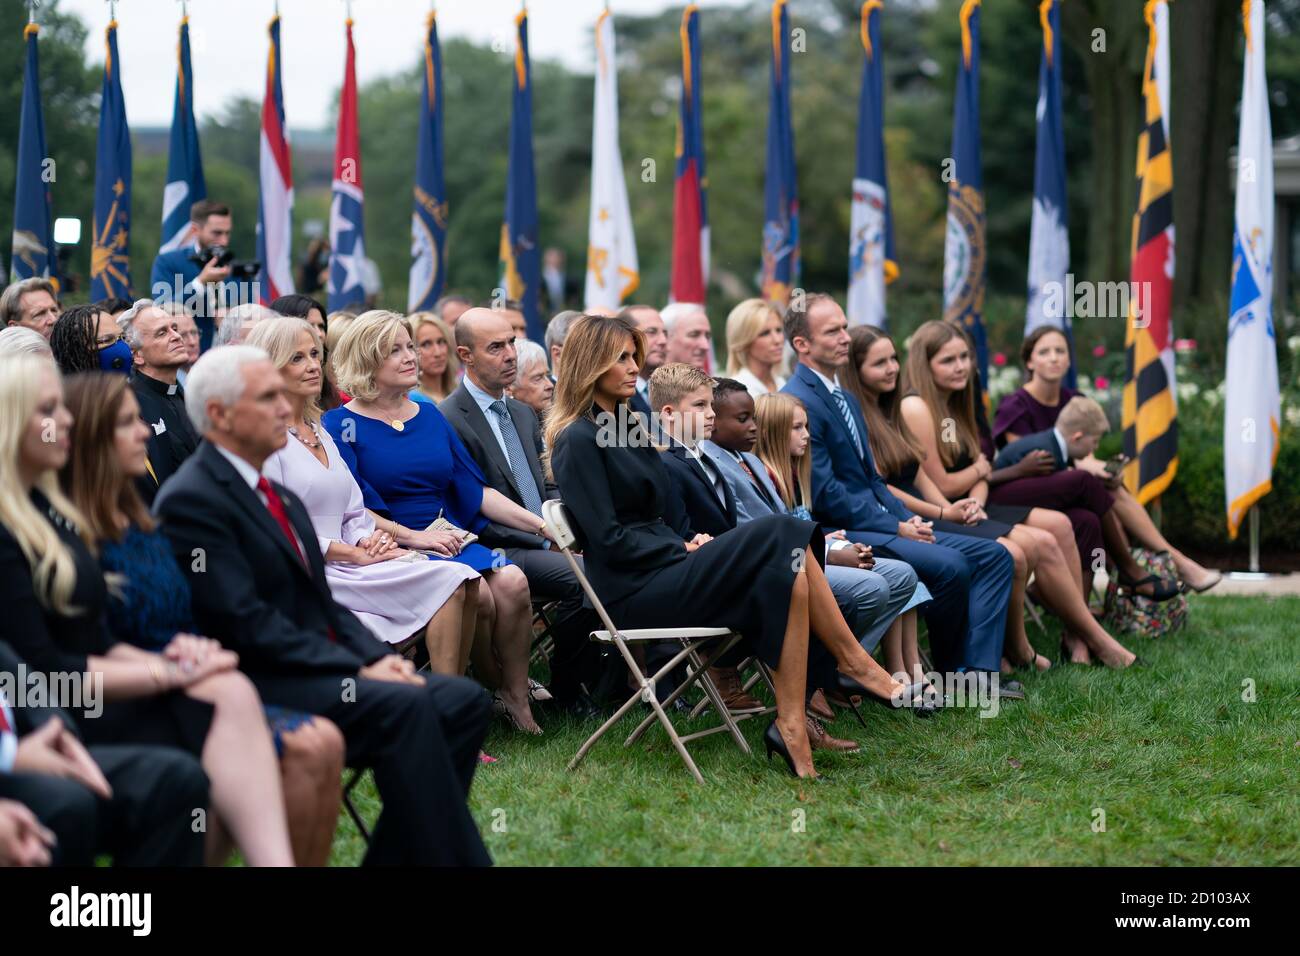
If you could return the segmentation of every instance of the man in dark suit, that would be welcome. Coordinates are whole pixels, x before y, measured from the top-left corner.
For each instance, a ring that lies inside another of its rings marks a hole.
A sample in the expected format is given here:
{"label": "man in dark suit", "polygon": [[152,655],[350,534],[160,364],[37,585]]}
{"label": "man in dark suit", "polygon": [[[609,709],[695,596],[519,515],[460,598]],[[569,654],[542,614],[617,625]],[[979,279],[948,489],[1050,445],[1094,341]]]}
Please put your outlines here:
{"label": "man in dark suit", "polygon": [[[202,865],[204,834],[193,827],[194,811],[208,806],[208,778],[192,755],[170,747],[107,745],[85,749],[77,736],[74,721],[59,708],[9,700],[0,688],[0,804],[10,799],[30,809],[46,832],[36,829],[20,839],[18,862],[91,866],[97,854],[110,854],[117,865],[154,866]],[[0,673],[6,678],[2,686],[22,687],[25,667],[9,645],[0,641]],[[0,845],[0,864],[9,851]]]}
{"label": "man in dark suit", "polygon": [[[457,353],[465,373],[461,385],[438,406],[484,474],[489,485],[519,505],[540,516],[543,500],[559,498],[558,489],[544,477],[540,461],[543,447],[539,420],[532,408],[507,396],[505,390],[515,379],[517,368],[514,328],[499,311],[475,307],[462,314],[454,329]],[[553,626],[555,648],[551,663],[551,693],[557,704],[580,717],[595,716],[595,704],[581,687],[585,681],[591,689],[602,674],[599,651],[587,637],[599,625],[584,605],[583,592],[566,559],[544,537],[491,522],[479,535],[484,546],[501,549],[507,558],[524,570],[533,598],[560,602]]]}
{"label": "man in dark suit", "polygon": [[[840,388],[836,372],[847,365],[850,341],[844,312],[829,295],[808,295],[802,305],[787,310],[785,333],[801,362],[782,391],[801,399],[807,410],[813,459],[813,515],[831,527],[848,529],[849,539],[871,546],[875,554],[902,560],[911,565],[934,596],[925,613],[937,670],[998,672],[1014,565],[1009,553],[994,541],[935,531],[918,516],[913,514],[891,493],[875,467],[865,420],[855,398]],[[1003,696],[1022,696],[1014,681],[1000,685]]]}
{"label": "man in dark suit", "polygon": [[148,473],[136,483],[146,503],[152,503],[158,489],[198,447],[199,438],[185,410],[185,392],[179,381],[179,370],[189,362],[189,353],[180,329],[180,319],[156,305],[151,299],[138,301],[118,318],[126,344],[132,349],[133,363],[131,375],[132,389],[139,404],[141,417],[153,430],[148,445]]}
{"label": "man in dark suit", "polygon": [[158,254],[153,263],[150,281],[151,296],[158,302],[176,302],[185,304],[193,314],[201,336],[201,350],[205,351],[210,347],[215,329],[215,317],[226,308],[245,302],[259,301],[250,285],[230,279],[231,267],[218,264],[216,256],[209,255],[206,262],[200,260],[215,247],[228,248],[232,232],[232,220],[229,207],[222,203],[204,198],[191,206],[192,243]]}
{"label": "man in dark suit", "polygon": [[241,345],[217,349],[201,357],[190,373],[186,408],[206,440],[159,493],[155,508],[177,557],[190,578],[196,628],[239,654],[240,664],[267,703],[325,716],[344,732],[349,766],[372,768],[384,806],[364,862],[371,864],[459,865],[491,863],[465,802],[490,718],[490,700],[481,687],[461,677],[422,676],[333,599],[324,575],[324,564],[310,517],[296,496],[259,474],[265,459],[285,444],[289,407],[279,373],[262,350]]}

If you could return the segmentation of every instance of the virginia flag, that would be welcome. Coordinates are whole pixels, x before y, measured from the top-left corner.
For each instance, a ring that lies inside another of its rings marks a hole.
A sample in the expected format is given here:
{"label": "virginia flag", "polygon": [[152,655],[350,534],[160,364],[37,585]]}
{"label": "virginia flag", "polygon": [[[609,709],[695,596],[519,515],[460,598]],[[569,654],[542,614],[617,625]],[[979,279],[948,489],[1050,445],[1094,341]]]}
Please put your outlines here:
{"label": "virginia flag", "polygon": [[1137,157],[1137,203],[1132,230],[1130,287],[1136,291],[1130,298],[1126,335],[1126,377],[1122,401],[1123,451],[1131,460],[1124,470],[1124,483],[1143,505],[1162,493],[1172,481],[1177,469],[1177,422],[1170,308],[1174,265],[1174,226],[1172,218],[1172,160],[1159,73],[1168,59],[1160,53],[1168,48],[1168,12],[1165,0],[1147,0],[1144,10],[1149,36],[1143,80],[1144,124],[1139,133]]}
{"label": "virginia flag", "polygon": [[847,317],[850,324],[867,324],[881,328],[886,326],[885,286],[898,276],[898,268],[895,257],[892,215],[889,200],[883,136],[883,82],[881,32],[882,0],[868,0],[862,4],[860,33],[865,55],[860,92],[855,175],[852,186]]}
{"label": "virginia flag", "polygon": [[[1026,337],[1035,329],[1044,325],[1062,329],[1073,355],[1073,343],[1065,296],[1069,258],[1069,246],[1067,220],[1065,151],[1063,130],[1059,0],[1042,0],[1039,9],[1043,38],[1036,112],[1037,123],[1034,186],[1028,271],[1028,300],[1025,330]],[[1075,365],[1072,360],[1065,384],[1073,389],[1076,385]]]}
{"label": "virginia flag", "polygon": [[198,134],[193,111],[193,75],[191,65],[188,16],[181,19],[178,53],[178,69],[170,137],[167,178],[164,190],[160,253],[188,244],[192,239],[190,208],[192,204],[206,197],[206,188],[200,152]]}
{"label": "virginia flag", "polygon": [[364,302],[365,294],[362,278],[365,255],[363,232],[363,197],[355,67],[355,51],[352,32],[353,22],[350,18],[346,22],[346,59],[336,139],[335,167],[329,225],[331,245],[327,308],[331,311],[349,308]]}
{"label": "virginia flag", "polygon": [[797,195],[794,138],[790,100],[790,69],[788,13],[786,0],[774,0],[771,13],[771,57],[766,162],[765,218],[762,249],[762,293],[766,300],[784,307],[787,303],[790,289],[797,284],[799,276],[799,208]]}
{"label": "virginia flag", "polygon": [[257,235],[257,257],[262,266],[261,296],[264,305],[294,291],[291,260],[293,190],[291,158],[282,87],[282,60],[280,36],[280,19],[277,14],[270,22],[268,64],[261,123],[259,172],[260,176],[259,221]]}
{"label": "virginia flag", "polygon": [[597,56],[593,112],[592,173],[588,258],[584,303],[588,310],[599,307],[615,310],[639,286],[639,269],[632,222],[619,144],[618,97],[614,23],[609,11],[605,9],[596,20],[595,35]]}
{"label": "virginia flag", "polygon": [[520,302],[527,326],[527,338],[540,344],[544,337],[544,326],[541,320],[539,302],[540,280],[540,250],[538,244],[538,217],[532,141],[531,70],[528,52],[527,13],[525,9],[516,16],[517,42],[514,63],[512,110],[509,144],[509,165],[505,213],[500,248],[505,287],[509,298]]}
{"label": "virginia flag", "polygon": [[416,176],[413,195],[412,240],[408,293],[408,311],[431,310],[442,293],[445,281],[447,211],[443,167],[443,111],[442,66],[435,12],[428,13],[424,56],[423,92],[418,137]]}
{"label": "virginia flag", "polygon": [[951,156],[953,163],[949,182],[944,265],[944,318],[962,326],[975,343],[982,386],[988,382],[988,352],[982,319],[985,291],[986,250],[984,200],[982,190],[982,165],[979,120],[979,34],[980,0],[964,0],[960,12],[962,55],[958,65]]}
{"label": "virginia flag", "polygon": [[1263,0],[1245,0],[1243,10],[1246,44],[1240,114],[1231,295],[1228,337],[1224,433],[1225,487],[1229,536],[1236,538],[1244,516],[1254,504],[1271,490],[1271,475],[1279,450],[1280,399],[1275,330],[1272,315],[1272,256],[1274,236],[1274,201],[1273,152],[1265,67],[1265,12]]}
{"label": "virginia flag", "polygon": [[132,150],[121,83],[121,69],[117,41],[117,24],[115,20],[109,23],[106,33],[106,54],[98,134],[92,245],[90,298],[94,301],[110,297],[131,298],[129,245],[132,169]]}
{"label": "virginia flag", "polygon": [[673,301],[700,303],[705,301],[709,267],[709,228],[707,210],[707,185],[703,143],[702,120],[700,30],[698,7],[692,3],[685,7],[680,32],[682,55],[681,100],[675,152],[674,214],[670,297]]}
{"label": "virginia flag", "polygon": [[31,21],[25,28],[26,57],[17,158],[17,169],[11,268],[11,282],[34,277],[48,278],[57,282],[57,264],[54,252],[51,199],[46,163],[47,154],[40,97],[38,48],[39,25]]}

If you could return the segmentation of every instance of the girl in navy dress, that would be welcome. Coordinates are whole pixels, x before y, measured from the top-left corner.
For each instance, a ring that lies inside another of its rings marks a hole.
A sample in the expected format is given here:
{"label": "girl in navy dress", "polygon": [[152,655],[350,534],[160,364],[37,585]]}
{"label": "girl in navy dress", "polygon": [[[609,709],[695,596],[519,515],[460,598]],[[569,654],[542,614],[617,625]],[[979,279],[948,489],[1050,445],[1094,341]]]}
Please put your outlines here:
{"label": "girl in navy dress", "polygon": [[379,532],[390,535],[400,547],[432,551],[440,559],[461,562],[480,574],[487,586],[479,588],[478,627],[471,654],[476,676],[495,691],[501,708],[515,728],[534,735],[542,733],[530,711],[528,667],[532,635],[530,592],[523,572],[504,557],[476,543],[464,545],[456,532],[427,530],[439,517],[466,531],[477,533],[491,521],[547,536],[544,521],[491,488],[454,431],[434,405],[412,401],[408,394],[418,381],[417,354],[404,318],[394,313],[375,309],[358,317],[339,340],[333,360],[339,387],[352,396],[350,403],[324,414],[322,423],[361,488],[365,506],[374,514]]}

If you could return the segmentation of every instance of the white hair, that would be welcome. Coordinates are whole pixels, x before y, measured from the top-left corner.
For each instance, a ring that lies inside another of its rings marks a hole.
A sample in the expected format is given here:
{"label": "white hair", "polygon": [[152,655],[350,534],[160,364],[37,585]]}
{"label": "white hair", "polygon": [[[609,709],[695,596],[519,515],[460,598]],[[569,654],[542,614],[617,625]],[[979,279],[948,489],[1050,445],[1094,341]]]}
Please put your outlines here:
{"label": "white hair", "polygon": [[0,355],[11,355],[25,353],[52,355],[51,349],[47,340],[39,333],[27,327],[14,325],[0,330]]}
{"label": "white hair", "polygon": [[136,321],[144,312],[155,309],[166,312],[165,308],[152,299],[145,298],[136,300],[129,309],[119,315],[116,321],[128,346],[134,351],[138,350],[142,344],[140,334],[136,326]]}
{"label": "white hair", "polygon": [[261,348],[241,344],[213,348],[201,355],[189,372],[185,384],[185,402],[187,414],[199,434],[206,434],[213,427],[207,413],[207,404],[214,399],[226,406],[234,405],[247,389],[242,370],[246,366],[260,361],[271,362],[269,354]]}
{"label": "white hair", "polygon": [[280,315],[268,308],[256,303],[243,303],[227,310],[213,338],[212,348],[232,344],[245,325],[253,325],[267,319],[280,317]]}
{"label": "white hair", "polygon": [[676,302],[666,306],[659,311],[664,324],[666,333],[671,336],[678,321],[686,317],[697,313],[707,315],[705,306],[699,303],[681,302]]}
{"label": "white hair", "polygon": [[546,350],[538,343],[525,339],[517,339],[515,343],[517,358],[517,379],[522,377],[527,369],[537,362],[548,367],[548,358]]}

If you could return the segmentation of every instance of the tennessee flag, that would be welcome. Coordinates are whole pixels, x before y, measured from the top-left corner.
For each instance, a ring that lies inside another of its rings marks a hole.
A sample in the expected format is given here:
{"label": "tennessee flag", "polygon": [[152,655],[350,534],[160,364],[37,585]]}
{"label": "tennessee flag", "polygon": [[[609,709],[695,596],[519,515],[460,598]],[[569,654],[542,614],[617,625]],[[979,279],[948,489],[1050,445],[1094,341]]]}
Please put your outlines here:
{"label": "tennessee flag", "polygon": [[988,353],[982,317],[985,293],[986,252],[985,209],[982,188],[982,165],[979,118],[980,0],[965,0],[960,11],[962,53],[958,66],[951,153],[954,163],[949,182],[944,267],[944,318],[963,327],[975,344],[982,385],[988,382]]}
{"label": "tennessee flag", "polygon": [[344,83],[342,88],[336,140],[335,164],[329,226],[331,247],[327,306],[330,312],[357,306],[364,302],[366,295],[362,277],[365,262],[363,199],[354,44],[352,31],[353,21],[349,18],[346,22],[346,51]]}
{"label": "tennessee flag", "polygon": [[674,213],[670,296],[673,301],[701,303],[705,301],[709,267],[709,229],[707,209],[707,187],[702,128],[701,65],[699,11],[695,4],[688,4],[684,11],[680,31],[682,54],[681,98],[675,153]]}
{"label": "tennessee flag", "polygon": [[1274,194],[1273,151],[1265,63],[1265,6],[1262,0],[1244,0],[1243,13],[1246,45],[1240,113],[1232,277],[1228,335],[1224,433],[1225,484],[1228,531],[1234,539],[1248,510],[1272,489],[1271,477],[1280,447],[1280,398],[1275,329],[1272,313],[1272,258],[1274,235]]}
{"label": "tennessee flag", "polygon": [[787,304],[790,290],[799,280],[799,207],[797,195],[794,141],[790,100],[790,69],[788,12],[786,0],[774,0],[771,13],[771,54],[769,111],[767,133],[765,211],[762,252],[762,291],[764,299],[783,307]]}
{"label": "tennessee flag", "polygon": [[131,282],[129,248],[132,167],[132,151],[121,83],[121,68],[117,40],[117,24],[115,20],[109,23],[106,33],[106,53],[99,124],[95,179],[95,196],[91,264],[91,301],[112,297],[130,298]]}
{"label": "tennessee flag", "polygon": [[274,16],[269,25],[270,41],[265,93],[261,119],[260,152],[260,195],[257,246],[258,259],[262,266],[262,302],[266,304],[294,291],[290,251],[292,232],[293,187],[290,150],[283,98],[279,16]]}
{"label": "tennessee flag", "polygon": [[1172,160],[1165,115],[1167,78],[1162,82],[1160,74],[1168,62],[1168,11],[1165,0],[1147,0],[1144,11],[1149,33],[1143,80],[1144,124],[1139,133],[1137,157],[1137,203],[1132,230],[1130,282],[1135,294],[1131,296],[1126,331],[1126,378],[1122,400],[1123,450],[1132,459],[1124,470],[1124,483],[1144,506],[1169,486],[1177,471],[1177,422],[1170,308],[1174,265],[1174,226],[1172,218]]}

